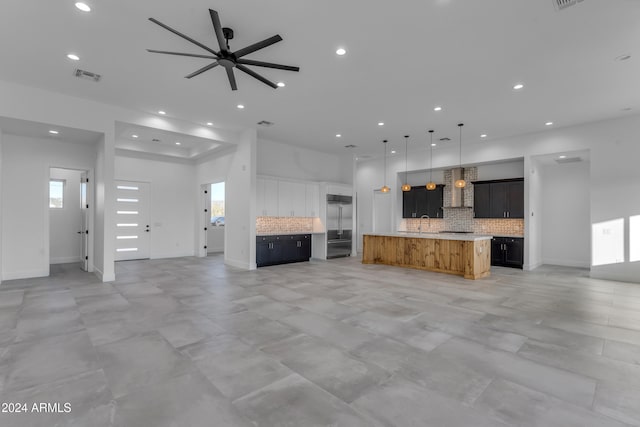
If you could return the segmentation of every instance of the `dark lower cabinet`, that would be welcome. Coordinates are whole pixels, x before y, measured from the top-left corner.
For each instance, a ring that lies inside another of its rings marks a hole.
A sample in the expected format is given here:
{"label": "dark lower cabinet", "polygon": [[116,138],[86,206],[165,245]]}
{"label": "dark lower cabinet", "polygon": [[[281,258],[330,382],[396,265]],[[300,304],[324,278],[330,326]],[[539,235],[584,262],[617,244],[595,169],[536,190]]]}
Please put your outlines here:
{"label": "dark lower cabinet", "polygon": [[518,268],[523,269],[524,242],[524,238],[500,237],[494,237],[491,246],[491,265]]}
{"label": "dark lower cabinet", "polygon": [[288,235],[258,236],[256,239],[256,263],[258,267],[296,262],[308,261],[311,256],[311,234],[303,234],[301,235]]}

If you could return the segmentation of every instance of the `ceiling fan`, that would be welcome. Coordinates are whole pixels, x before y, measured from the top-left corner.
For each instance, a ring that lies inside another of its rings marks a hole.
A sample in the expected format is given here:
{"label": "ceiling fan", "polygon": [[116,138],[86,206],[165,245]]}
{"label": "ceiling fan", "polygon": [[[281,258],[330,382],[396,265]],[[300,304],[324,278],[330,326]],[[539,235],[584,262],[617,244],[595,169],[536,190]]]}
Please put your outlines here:
{"label": "ceiling fan", "polygon": [[283,40],[279,34],[233,52],[229,48],[228,41],[234,38],[233,29],[222,27],[217,11],[209,9],[210,15],[220,50],[216,51],[164,24],[153,18],[149,18],[150,21],[181,37],[212,54],[208,55],[163,51],[147,49],[148,52],[210,59],[216,60],[184,77],[190,79],[218,66],[224,67],[232,90],[237,90],[237,86],[233,68],[236,68],[275,89],[279,86],[247,67],[248,65],[299,72],[299,67],[278,64],[252,60],[243,58],[247,55]]}

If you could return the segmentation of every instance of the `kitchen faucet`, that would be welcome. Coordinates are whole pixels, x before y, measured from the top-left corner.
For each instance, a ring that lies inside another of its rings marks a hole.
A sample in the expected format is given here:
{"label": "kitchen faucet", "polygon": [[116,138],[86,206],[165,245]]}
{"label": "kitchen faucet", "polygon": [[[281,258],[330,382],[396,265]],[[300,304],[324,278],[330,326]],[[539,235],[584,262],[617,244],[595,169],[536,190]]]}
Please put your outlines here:
{"label": "kitchen faucet", "polygon": [[420,217],[420,221],[418,229],[420,235],[422,232],[422,220],[423,218],[427,218],[429,220],[428,223],[428,227],[430,230],[430,217],[427,215],[423,215]]}

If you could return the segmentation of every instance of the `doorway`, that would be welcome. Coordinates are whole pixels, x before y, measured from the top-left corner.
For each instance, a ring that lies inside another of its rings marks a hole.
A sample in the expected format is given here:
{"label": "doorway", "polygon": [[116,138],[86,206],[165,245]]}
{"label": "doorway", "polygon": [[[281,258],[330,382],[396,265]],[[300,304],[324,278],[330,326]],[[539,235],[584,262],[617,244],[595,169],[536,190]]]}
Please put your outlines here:
{"label": "doorway", "polygon": [[77,263],[82,270],[90,272],[89,259],[90,255],[89,232],[90,225],[89,204],[88,171],[82,170],[50,167],[49,172],[49,264]]}
{"label": "doorway", "polygon": [[150,259],[150,236],[151,232],[149,220],[150,216],[149,203],[149,182],[116,181],[116,212],[115,261],[142,259]]}
{"label": "doorway", "polygon": [[225,245],[225,182],[219,182],[205,185],[204,199],[205,209],[205,227],[206,255],[224,253]]}

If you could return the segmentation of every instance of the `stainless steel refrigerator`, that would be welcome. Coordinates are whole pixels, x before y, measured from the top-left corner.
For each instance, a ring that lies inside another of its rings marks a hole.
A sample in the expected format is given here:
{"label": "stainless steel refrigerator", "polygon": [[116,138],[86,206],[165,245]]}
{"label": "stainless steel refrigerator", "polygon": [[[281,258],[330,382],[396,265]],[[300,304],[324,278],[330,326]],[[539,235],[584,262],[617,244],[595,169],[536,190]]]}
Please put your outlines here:
{"label": "stainless steel refrigerator", "polygon": [[327,258],[333,258],[350,256],[352,248],[352,222],[353,214],[352,197],[339,195],[327,194]]}

